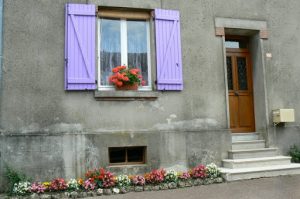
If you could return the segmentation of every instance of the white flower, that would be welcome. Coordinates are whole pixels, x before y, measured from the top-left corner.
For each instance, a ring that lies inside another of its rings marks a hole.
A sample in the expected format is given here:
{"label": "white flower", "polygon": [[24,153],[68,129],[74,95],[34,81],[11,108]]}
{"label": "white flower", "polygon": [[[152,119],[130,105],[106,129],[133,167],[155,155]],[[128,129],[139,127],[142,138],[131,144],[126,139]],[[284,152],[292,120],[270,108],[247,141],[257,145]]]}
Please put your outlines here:
{"label": "white flower", "polygon": [[176,182],[178,178],[178,175],[176,171],[175,170],[171,170],[167,172],[166,171],[165,177],[166,181],[171,182]]}
{"label": "white flower", "polygon": [[26,181],[23,182],[15,183],[13,189],[13,193],[17,195],[22,195],[29,192],[31,185],[31,183]]}
{"label": "white flower", "polygon": [[220,176],[220,171],[217,166],[213,163],[210,164],[206,166],[208,167],[206,167],[207,169],[208,176],[212,179],[216,178]]}
{"label": "white flower", "polygon": [[70,179],[67,184],[69,189],[72,190],[79,190],[79,185],[76,179]]}
{"label": "white flower", "polygon": [[97,188],[97,193],[99,194],[103,194],[103,189],[99,188],[98,190]]}
{"label": "white flower", "polygon": [[118,193],[121,191],[117,188],[113,188],[113,193],[119,194]]}
{"label": "white flower", "polygon": [[117,183],[119,187],[125,187],[130,185],[131,184],[131,180],[130,179],[127,175],[121,175],[117,176]]}

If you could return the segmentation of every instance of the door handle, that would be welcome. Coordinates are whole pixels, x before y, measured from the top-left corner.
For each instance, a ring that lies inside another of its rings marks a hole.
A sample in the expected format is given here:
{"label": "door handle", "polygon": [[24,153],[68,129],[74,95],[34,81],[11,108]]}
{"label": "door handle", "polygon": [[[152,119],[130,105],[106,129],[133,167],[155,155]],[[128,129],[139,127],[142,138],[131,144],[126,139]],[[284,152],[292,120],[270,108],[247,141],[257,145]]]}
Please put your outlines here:
{"label": "door handle", "polygon": [[239,96],[239,95],[238,91],[236,91],[234,92],[235,96]]}

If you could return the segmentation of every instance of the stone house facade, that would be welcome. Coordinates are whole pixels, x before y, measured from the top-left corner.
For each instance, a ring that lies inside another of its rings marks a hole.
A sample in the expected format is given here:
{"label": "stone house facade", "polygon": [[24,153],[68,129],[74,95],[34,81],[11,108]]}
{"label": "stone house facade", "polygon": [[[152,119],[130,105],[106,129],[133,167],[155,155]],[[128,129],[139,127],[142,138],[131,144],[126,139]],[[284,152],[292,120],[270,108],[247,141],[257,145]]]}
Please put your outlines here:
{"label": "stone house facade", "polygon": [[[296,0],[286,2],[278,0],[255,0],[248,2],[237,0],[218,1],[214,0],[70,0],[6,0],[0,1],[2,9],[0,91],[0,175],[4,173],[4,163],[9,164],[38,180],[43,180],[61,176],[66,178],[82,176],[88,168],[107,167],[114,172],[141,173],[154,168],[171,167],[181,169],[212,162],[221,166],[222,160],[227,158],[232,143],[231,138],[232,133],[256,132],[260,140],[266,140],[266,147],[278,147],[278,152],[285,155],[292,144],[300,144],[299,120],[300,116],[300,86],[298,82],[300,55],[300,2]],[[137,91],[115,91],[108,81],[111,69],[118,65],[138,67],[147,83]],[[295,122],[273,126],[272,109],[289,108],[295,110]]]}

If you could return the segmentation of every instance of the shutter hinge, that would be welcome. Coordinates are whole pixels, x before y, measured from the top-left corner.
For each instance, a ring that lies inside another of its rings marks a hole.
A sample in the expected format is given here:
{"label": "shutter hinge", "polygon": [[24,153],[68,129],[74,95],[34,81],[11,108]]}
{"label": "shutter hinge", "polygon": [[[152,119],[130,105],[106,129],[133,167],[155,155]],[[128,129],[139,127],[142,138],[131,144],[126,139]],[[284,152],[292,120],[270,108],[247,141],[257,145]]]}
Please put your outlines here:
{"label": "shutter hinge", "polygon": [[96,79],[95,81],[96,85],[98,82]]}
{"label": "shutter hinge", "polygon": [[157,86],[157,80],[156,80],[154,82]]}
{"label": "shutter hinge", "polygon": [[65,60],[66,66],[68,63],[68,59],[66,57]]}

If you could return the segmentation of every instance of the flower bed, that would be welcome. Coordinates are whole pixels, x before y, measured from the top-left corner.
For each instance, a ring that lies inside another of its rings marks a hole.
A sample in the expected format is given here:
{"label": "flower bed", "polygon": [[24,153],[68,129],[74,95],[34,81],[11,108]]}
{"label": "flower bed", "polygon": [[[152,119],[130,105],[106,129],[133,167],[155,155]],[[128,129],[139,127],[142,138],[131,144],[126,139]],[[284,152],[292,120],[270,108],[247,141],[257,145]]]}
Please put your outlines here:
{"label": "flower bed", "polygon": [[143,191],[149,191],[171,189],[202,185],[223,182],[218,167],[213,163],[206,166],[204,165],[200,165],[185,172],[180,173],[173,170],[166,171],[165,169],[157,169],[143,175],[127,176],[129,175],[121,175],[115,176],[110,172],[102,168],[91,170],[86,172],[85,179],[71,179],[67,182],[65,179],[59,178],[54,179],[50,182],[32,182],[23,181],[14,184],[13,193],[16,196],[22,196],[26,197],[30,195],[30,198],[37,198],[35,199],[43,198],[47,199],[56,198],[79,198],[106,195],[117,194],[121,193],[122,194],[132,191],[140,192]]}

